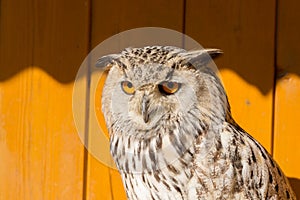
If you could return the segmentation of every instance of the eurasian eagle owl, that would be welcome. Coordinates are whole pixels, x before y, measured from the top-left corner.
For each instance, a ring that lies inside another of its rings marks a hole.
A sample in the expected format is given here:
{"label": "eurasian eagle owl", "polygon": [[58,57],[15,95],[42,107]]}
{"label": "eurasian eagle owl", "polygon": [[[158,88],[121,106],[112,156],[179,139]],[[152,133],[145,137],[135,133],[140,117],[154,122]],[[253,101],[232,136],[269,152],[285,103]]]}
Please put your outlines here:
{"label": "eurasian eagle owl", "polygon": [[110,135],[110,147],[112,155],[121,175],[128,199],[135,200],[148,199],[182,199],[187,200],[206,199],[296,199],[286,177],[264,148],[253,138],[235,123],[231,115],[230,108],[225,91],[216,73],[208,65],[211,61],[210,57],[219,54],[221,50],[213,49],[206,49],[190,51],[170,46],[148,46],[141,48],[127,48],[120,53],[104,56],[98,60],[97,65],[108,70],[108,74],[103,91],[102,100],[102,109]]}

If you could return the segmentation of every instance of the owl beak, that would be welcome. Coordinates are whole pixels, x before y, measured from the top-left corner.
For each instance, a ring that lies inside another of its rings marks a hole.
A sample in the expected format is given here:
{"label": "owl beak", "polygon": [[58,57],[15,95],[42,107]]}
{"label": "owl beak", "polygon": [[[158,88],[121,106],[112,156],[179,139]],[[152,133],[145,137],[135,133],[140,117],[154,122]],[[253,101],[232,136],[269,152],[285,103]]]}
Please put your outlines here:
{"label": "owl beak", "polygon": [[143,95],[142,104],[142,114],[144,122],[147,123],[149,121],[148,106],[149,100],[144,96]]}

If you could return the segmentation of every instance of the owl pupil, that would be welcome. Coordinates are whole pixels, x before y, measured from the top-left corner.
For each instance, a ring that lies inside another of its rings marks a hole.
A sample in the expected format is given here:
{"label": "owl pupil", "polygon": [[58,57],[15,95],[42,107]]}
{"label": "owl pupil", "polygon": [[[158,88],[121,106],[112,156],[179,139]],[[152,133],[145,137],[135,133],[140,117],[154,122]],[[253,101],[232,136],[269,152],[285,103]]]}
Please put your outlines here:
{"label": "owl pupil", "polygon": [[167,85],[167,87],[172,88],[174,87],[174,83],[172,82],[168,82]]}
{"label": "owl pupil", "polygon": [[127,86],[128,88],[132,88],[133,86],[131,82],[127,82]]}

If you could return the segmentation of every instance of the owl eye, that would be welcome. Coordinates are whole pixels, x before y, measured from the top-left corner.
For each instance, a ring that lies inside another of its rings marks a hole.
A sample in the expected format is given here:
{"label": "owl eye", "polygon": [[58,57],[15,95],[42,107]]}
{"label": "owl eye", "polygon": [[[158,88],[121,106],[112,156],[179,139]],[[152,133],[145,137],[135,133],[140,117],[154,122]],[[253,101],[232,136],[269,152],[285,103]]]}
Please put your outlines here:
{"label": "owl eye", "polygon": [[165,82],[160,83],[159,86],[158,86],[161,93],[168,95],[176,93],[179,89],[181,85],[180,83],[174,82],[165,81]]}
{"label": "owl eye", "polygon": [[121,87],[124,92],[129,95],[130,95],[134,94],[135,90],[135,88],[134,88],[132,83],[128,81],[122,81],[121,83]]}

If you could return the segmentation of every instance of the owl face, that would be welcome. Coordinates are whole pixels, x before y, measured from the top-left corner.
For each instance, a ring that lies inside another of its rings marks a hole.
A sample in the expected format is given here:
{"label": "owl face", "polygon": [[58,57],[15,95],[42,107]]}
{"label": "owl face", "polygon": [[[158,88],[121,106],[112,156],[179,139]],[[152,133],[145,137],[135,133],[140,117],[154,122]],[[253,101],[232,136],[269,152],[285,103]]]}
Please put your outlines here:
{"label": "owl face", "polygon": [[132,128],[137,129],[139,132],[151,130],[166,122],[164,120],[170,120],[176,116],[183,115],[192,107],[196,105],[197,100],[195,92],[196,88],[193,87],[197,81],[192,75],[194,72],[190,70],[176,70],[167,65],[154,63],[145,64],[127,67],[129,68],[121,70],[117,67],[111,69],[111,72],[107,80],[112,80],[113,85],[108,86],[112,92],[110,102],[111,102],[112,120],[116,120],[120,122],[131,124]]}
{"label": "owl face", "polygon": [[[111,66],[109,72],[103,92],[103,109],[108,127],[112,124],[122,124],[123,127],[129,126],[131,130],[137,131],[126,131],[126,134],[133,134],[137,137],[142,137],[153,136],[150,134],[144,134],[150,130],[158,129],[165,125],[180,117],[184,117],[191,109],[198,109],[210,101],[210,96],[207,84],[205,80],[207,75],[200,70],[191,65],[192,61],[197,65],[204,65],[208,56],[207,51],[203,50],[198,52],[187,52],[182,49],[174,47],[153,47],[126,49],[120,54],[110,55],[99,60],[98,64]],[[212,52],[217,52],[217,50],[212,50]]]}

